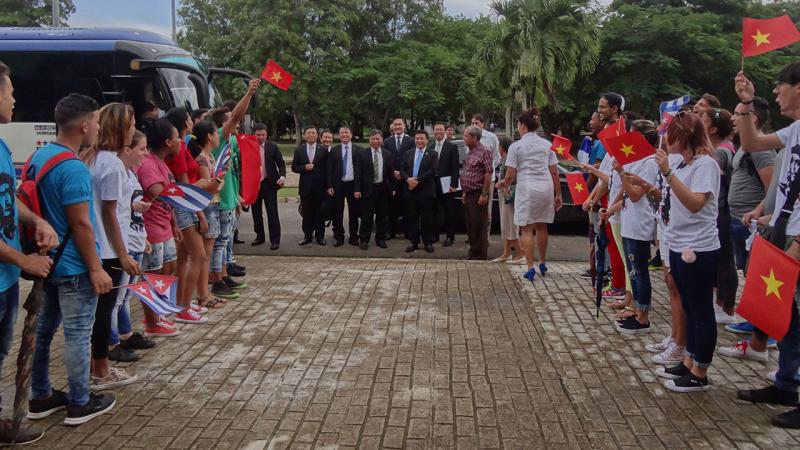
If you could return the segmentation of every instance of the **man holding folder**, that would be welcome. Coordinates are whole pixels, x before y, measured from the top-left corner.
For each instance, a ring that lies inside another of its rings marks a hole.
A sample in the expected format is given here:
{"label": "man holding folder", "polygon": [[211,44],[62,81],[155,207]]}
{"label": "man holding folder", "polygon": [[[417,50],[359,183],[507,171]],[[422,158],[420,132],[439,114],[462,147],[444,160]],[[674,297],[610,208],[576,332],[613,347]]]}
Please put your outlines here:
{"label": "man holding folder", "polygon": [[446,234],[446,238],[442,245],[449,248],[454,242],[457,213],[454,194],[459,188],[459,154],[457,146],[446,138],[446,128],[444,123],[438,123],[433,126],[434,142],[429,145],[428,149],[435,152],[438,156],[438,164],[436,190],[437,197],[436,231],[434,235],[434,242],[438,242],[442,229]]}

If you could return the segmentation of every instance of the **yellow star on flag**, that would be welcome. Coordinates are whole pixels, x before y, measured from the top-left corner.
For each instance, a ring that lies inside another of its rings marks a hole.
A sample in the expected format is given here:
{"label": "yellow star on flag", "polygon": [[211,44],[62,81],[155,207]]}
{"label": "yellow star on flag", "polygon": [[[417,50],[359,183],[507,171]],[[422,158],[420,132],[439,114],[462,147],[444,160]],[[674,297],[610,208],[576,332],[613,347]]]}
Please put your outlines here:
{"label": "yellow star on flag", "polygon": [[555,149],[558,154],[563,156],[565,148],[564,149],[563,145],[559,145],[559,146],[555,148]]}
{"label": "yellow star on flag", "polygon": [[763,44],[768,44],[770,43],[769,39],[770,33],[764,34],[759,30],[757,30],[756,34],[751,36],[755,41],[756,43],[756,47],[758,47]]}
{"label": "yellow star on flag", "polygon": [[779,289],[785,283],[775,278],[774,270],[772,268],[768,277],[762,275],[761,277],[766,285],[766,296],[773,294],[781,301],[781,297]]}
{"label": "yellow star on flag", "polygon": [[584,190],[584,187],[582,183],[576,183],[575,186],[574,185],[576,191],[581,192]]}
{"label": "yellow star on flag", "polygon": [[273,72],[271,76],[271,78],[274,82],[279,83],[281,82],[282,77],[280,73],[278,72]]}
{"label": "yellow star on flag", "polygon": [[623,144],[623,145],[619,150],[624,153],[626,157],[631,155],[635,153],[633,150],[633,145],[627,144]]}

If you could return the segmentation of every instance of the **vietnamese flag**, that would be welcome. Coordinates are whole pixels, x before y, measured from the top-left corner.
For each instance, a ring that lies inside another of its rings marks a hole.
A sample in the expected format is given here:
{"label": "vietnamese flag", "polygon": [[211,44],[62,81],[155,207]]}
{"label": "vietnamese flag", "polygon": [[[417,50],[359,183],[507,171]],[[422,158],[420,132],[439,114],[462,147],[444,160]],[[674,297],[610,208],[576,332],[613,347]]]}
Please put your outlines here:
{"label": "vietnamese flag", "polygon": [[633,131],[616,137],[609,138],[606,142],[606,149],[617,161],[621,166],[637,161],[654,154],[656,150],[641,133]]}
{"label": "vietnamese flag", "polygon": [[237,134],[237,141],[240,150],[241,168],[241,175],[240,179],[241,183],[240,189],[244,205],[252,205],[257,201],[261,180],[261,161],[262,157],[260,144],[255,136],[244,134]]}
{"label": "vietnamese flag", "polygon": [[599,132],[597,136],[605,148],[607,148],[606,140],[613,137],[617,137],[628,132],[625,123],[624,117],[620,117],[617,122],[611,124]]}
{"label": "vietnamese flag", "polygon": [[553,140],[552,144],[550,149],[554,151],[561,158],[569,160],[574,160],[570,152],[572,144],[569,139],[559,135],[552,134]]}
{"label": "vietnamese flag", "polygon": [[293,79],[292,75],[276,63],[274,60],[270,59],[265,66],[261,74],[261,78],[278,88],[282,90],[287,91],[291,85]]}
{"label": "vietnamese flag", "polygon": [[588,198],[589,194],[589,190],[583,175],[582,173],[566,173],[566,179],[571,196],[574,204],[579,205],[583,204]]}
{"label": "vietnamese flag", "polygon": [[756,236],[752,248],[741,300],[736,312],[770,336],[780,340],[784,337],[789,327],[794,296],[800,266],[799,262],[759,236]]}
{"label": "vietnamese flag", "polygon": [[800,41],[800,32],[787,14],[779,17],[770,19],[761,19],[743,18],[742,53],[743,57],[749,57],[758,55],[787,46],[795,42]]}

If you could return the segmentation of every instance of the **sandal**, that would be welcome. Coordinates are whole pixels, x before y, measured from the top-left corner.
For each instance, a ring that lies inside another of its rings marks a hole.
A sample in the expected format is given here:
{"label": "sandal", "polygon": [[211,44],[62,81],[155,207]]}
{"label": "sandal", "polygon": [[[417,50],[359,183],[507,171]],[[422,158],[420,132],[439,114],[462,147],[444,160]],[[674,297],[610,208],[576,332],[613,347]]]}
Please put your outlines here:
{"label": "sandal", "polygon": [[623,299],[620,299],[613,302],[607,304],[607,306],[613,309],[622,309],[627,307],[628,303]]}
{"label": "sandal", "polygon": [[626,306],[626,307],[619,312],[614,316],[618,319],[626,319],[626,318],[635,316],[635,312],[633,309]]}
{"label": "sandal", "polygon": [[213,296],[209,296],[204,299],[197,298],[197,302],[199,306],[208,308],[209,310],[214,309],[219,309],[224,307],[228,303],[220,299]]}

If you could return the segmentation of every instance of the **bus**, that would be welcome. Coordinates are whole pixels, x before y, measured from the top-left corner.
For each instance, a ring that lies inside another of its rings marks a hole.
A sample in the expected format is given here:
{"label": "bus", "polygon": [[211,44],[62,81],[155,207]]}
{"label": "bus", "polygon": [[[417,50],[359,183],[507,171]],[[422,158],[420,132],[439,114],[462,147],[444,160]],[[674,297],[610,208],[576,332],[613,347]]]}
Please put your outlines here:
{"label": "bus", "polygon": [[158,108],[162,114],[175,106],[185,106],[189,111],[199,108],[212,108],[221,104],[220,96],[213,82],[214,75],[239,77],[246,81],[252,78],[247,73],[233,69],[219,68],[208,68],[190,53],[165,36],[156,33],[132,29],[114,28],[38,28],[0,27],[0,60],[11,68],[16,103],[12,123],[0,127],[0,138],[4,139],[11,149],[18,176],[20,168],[33,152],[56,137],[56,128],[53,118],[54,108],[59,99],[71,93],[81,93],[92,97],[102,105],[112,102],[126,102],[135,109],[137,121],[147,112]]}

